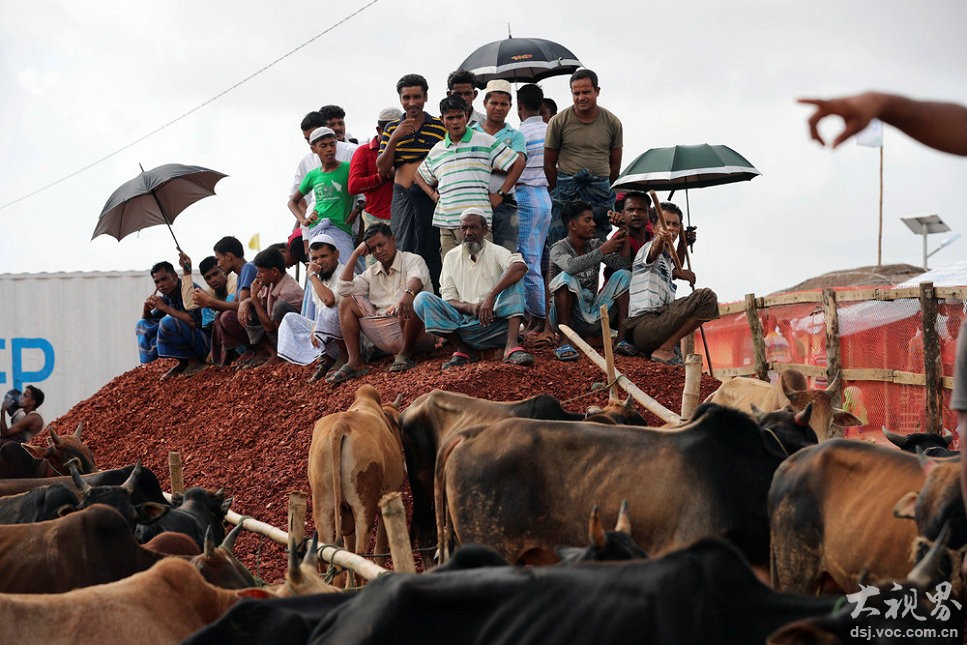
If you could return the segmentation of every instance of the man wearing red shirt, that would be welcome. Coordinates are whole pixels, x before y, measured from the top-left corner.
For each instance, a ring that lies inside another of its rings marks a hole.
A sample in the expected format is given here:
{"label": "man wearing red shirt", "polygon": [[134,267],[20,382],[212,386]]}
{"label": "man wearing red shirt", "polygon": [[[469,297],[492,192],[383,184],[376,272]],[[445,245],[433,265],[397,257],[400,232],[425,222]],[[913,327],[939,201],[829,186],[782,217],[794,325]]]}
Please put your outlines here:
{"label": "man wearing red shirt", "polygon": [[376,163],[379,154],[380,142],[384,128],[389,123],[402,117],[402,111],[397,108],[386,108],[380,112],[376,128],[378,134],[367,144],[361,145],[355,152],[351,161],[348,188],[351,194],[366,196],[366,207],[362,214],[365,228],[380,221],[388,222],[390,219],[393,190],[392,171],[387,175],[379,174]]}

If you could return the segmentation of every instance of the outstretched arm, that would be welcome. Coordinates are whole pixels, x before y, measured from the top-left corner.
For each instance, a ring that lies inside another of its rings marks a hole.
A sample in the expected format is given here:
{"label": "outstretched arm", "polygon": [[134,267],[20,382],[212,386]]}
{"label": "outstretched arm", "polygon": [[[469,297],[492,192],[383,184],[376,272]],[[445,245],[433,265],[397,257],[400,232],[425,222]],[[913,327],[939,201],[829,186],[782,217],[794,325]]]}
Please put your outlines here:
{"label": "outstretched arm", "polygon": [[941,151],[961,155],[967,155],[967,108],[958,104],[928,101],[918,101],[901,96],[875,92],[869,92],[859,95],[826,100],[809,98],[799,99],[800,103],[813,105],[817,108],[808,121],[812,138],[825,145],[818,131],[818,123],[828,115],[838,115],[844,120],[845,128],[832,143],[833,149],[867,126],[871,119],[877,118],[897,128],[924,144]]}

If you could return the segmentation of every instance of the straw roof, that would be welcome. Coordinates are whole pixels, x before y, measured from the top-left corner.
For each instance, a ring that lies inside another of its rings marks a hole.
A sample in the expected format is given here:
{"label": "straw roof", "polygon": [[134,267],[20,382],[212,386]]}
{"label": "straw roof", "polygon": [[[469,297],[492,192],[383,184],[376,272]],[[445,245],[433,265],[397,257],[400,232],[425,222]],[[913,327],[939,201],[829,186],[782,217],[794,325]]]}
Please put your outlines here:
{"label": "straw roof", "polygon": [[914,277],[924,273],[923,268],[907,264],[887,264],[889,265],[870,266],[834,271],[810,278],[790,287],[780,290],[774,293],[793,292],[835,287],[876,286],[894,286]]}

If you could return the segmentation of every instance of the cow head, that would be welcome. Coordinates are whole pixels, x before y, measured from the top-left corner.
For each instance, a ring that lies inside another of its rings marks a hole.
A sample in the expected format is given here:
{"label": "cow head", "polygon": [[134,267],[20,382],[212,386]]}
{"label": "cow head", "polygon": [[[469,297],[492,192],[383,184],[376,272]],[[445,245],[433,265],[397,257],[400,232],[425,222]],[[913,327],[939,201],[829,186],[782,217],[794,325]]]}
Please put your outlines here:
{"label": "cow head", "polygon": [[[766,432],[765,440],[767,448],[776,455],[784,457],[790,455],[799,449],[819,443],[811,422],[814,411],[813,403],[809,402],[802,411],[795,412],[791,406],[772,412],[763,412],[752,404],[753,414],[756,421]],[[781,453],[775,451],[776,443]]]}
{"label": "cow head", "polygon": [[252,575],[235,557],[232,551],[236,540],[243,527],[243,523],[239,523],[225,538],[217,547],[210,528],[206,531],[204,552],[191,560],[192,564],[199,570],[208,582],[220,587],[230,589],[240,589],[257,586],[256,580]]}
{"label": "cow head", "polygon": [[140,459],[135,468],[125,482],[121,486],[101,485],[92,486],[82,478],[74,462],[69,463],[70,472],[75,486],[79,493],[80,503],[78,508],[85,508],[94,504],[104,504],[113,508],[121,514],[129,524],[133,530],[138,523],[145,524],[153,523],[165,515],[171,509],[167,505],[151,502],[133,505],[130,498],[141,471]]}
{"label": "cow head", "polygon": [[630,425],[647,426],[646,420],[638,412],[633,404],[633,397],[629,394],[624,401],[618,398],[609,398],[607,405],[603,408],[596,406],[592,406],[587,409],[585,420],[595,422],[623,425]]}
{"label": "cow head", "polygon": [[[807,389],[795,390],[791,387],[798,380],[786,378],[781,379],[784,394],[795,412],[803,410],[810,403],[814,404],[810,424],[820,441],[828,439],[832,425],[847,426],[863,425],[863,422],[851,413],[832,405],[832,397],[839,389],[839,379],[834,379],[825,390],[813,390]],[[791,371],[783,372],[784,376]]]}
{"label": "cow head", "polygon": [[912,433],[905,435],[896,434],[891,432],[884,426],[882,426],[882,432],[887,439],[901,450],[915,454],[921,450],[926,450],[930,448],[940,448],[946,450],[954,436],[947,431],[942,435],[934,433]]}
{"label": "cow head", "polygon": [[573,547],[557,547],[556,551],[562,562],[567,564],[585,561],[620,561],[634,559],[644,559],[648,556],[631,537],[631,525],[628,510],[628,500],[623,500],[621,505],[617,522],[614,531],[605,531],[601,522],[599,508],[596,504],[592,507],[588,524],[589,546],[585,548]]}
{"label": "cow head", "polygon": [[286,581],[276,592],[276,596],[283,597],[321,593],[338,593],[340,589],[326,583],[318,572],[318,537],[315,533],[300,565],[298,558],[298,549],[294,538],[290,532],[289,543],[289,563],[286,575]]}
{"label": "cow head", "polygon": [[46,447],[37,446],[25,443],[21,445],[32,457],[46,461],[51,471],[44,476],[65,475],[69,470],[68,464],[73,458],[77,461],[80,472],[86,475],[95,471],[94,459],[91,451],[81,440],[83,424],[79,423],[74,433],[63,437],[59,436],[54,429],[50,428]]}

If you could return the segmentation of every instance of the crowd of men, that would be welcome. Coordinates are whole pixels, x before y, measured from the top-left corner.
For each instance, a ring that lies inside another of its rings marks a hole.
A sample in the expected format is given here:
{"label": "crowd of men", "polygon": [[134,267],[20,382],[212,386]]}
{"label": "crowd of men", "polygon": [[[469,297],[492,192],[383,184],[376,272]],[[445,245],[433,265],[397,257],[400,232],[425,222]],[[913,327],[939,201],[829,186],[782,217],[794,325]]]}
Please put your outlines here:
{"label": "crowd of men", "polygon": [[[401,107],[380,110],[372,139],[358,140],[346,131],[344,110],[331,104],[305,115],[299,127],[311,151],[299,162],[287,204],[297,223],[292,237],[246,260],[242,244],[234,237],[221,238],[198,267],[206,287],[195,282],[191,258],[180,255],[181,276],[170,262],[160,262],[150,269],[157,290],[146,301],[137,329],[141,362],[170,357],[178,361],[162,378],[189,376],[210,365],[250,368],[283,360],[316,367],[312,379],[337,383],[366,374],[375,355],[393,354],[392,372],[409,371],[425,353],[445,342],[453,351],[443,370],[478,361],[482,350],[501,347],[504,362],[530,366],[535,358],[523,347],[551,343],[557,360],[577,360],[578,351],[558,333],[564,323],[581,335],[599,336],[602,304],[609,312],[615,350],[627,356],[642,355],[667,364],[682,364],[678,341],[718,314],[715,294],[704,288],[676,301],[676,278],[694,285],[695,275],[682,267],[686,245],[695,241],[695,230],[682,231],[681,211],[671,202],[655,209],[646,193],[632,192],[618,198],[611,188],[621,169],[623,129],[620,119],[598,104],[598,78],[592,70],[580,69],[569,78],[573,104],[561,112],[535,83],[514,89],[506,80],[490,80],[483,89],[483,113],[473,108],[481,85],[470,71],[452,72],[436,117],[428,111],[428,81],[418,74],[405,74],[396,85]],[[286,270],[300,262],[307,263],[307,283],[301,287]],[[507,121],[516,98],[519,128]],[[607,279],[602,289],[599,277],[603,265]]]}

